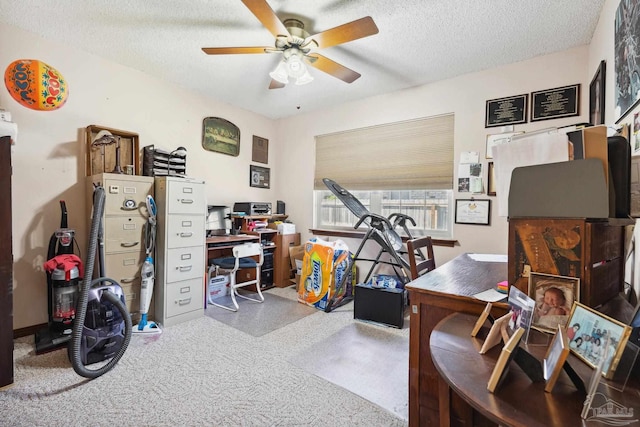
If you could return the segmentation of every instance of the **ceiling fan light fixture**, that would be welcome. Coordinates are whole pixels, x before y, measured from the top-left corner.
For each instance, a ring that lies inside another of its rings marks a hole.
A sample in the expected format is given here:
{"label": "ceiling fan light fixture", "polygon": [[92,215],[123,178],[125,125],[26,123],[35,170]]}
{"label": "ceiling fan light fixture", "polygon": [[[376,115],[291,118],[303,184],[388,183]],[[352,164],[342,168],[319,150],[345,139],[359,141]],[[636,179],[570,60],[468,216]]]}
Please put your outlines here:
{"label": "ceiling fan light fixture", "polygon": [[275,70],[269,73],[269,74],[272,79],[277,81],[283,84],[288,84],[289,80],[288,79],[288,75],[287,68],[284,62],[280,61],[277,66]]}
{"label": "ceiling fan light fixture", "polygon": [[305,70],[304,74],[297,78],[295,82],[296,85],[302,85],[307,84],[313,81],[314,79],[313,77],[308,71],[305,66]]}

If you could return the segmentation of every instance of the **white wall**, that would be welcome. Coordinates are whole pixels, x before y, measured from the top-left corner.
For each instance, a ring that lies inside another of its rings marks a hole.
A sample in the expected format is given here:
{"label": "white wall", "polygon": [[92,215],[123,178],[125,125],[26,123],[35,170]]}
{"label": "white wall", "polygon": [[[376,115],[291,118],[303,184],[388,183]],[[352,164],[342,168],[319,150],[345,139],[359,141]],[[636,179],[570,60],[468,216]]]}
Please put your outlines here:
{"label": "white wall", "polygon": [[[551,126],[560,126],[588,120],[588,85],[600,59],[606,59],[612,71],[613,57],[613,17],[618,1],[608,0],[591,45],[502,67],[343,105],[275,122],[252,113],[198,95],[139,72],[41,38],[11,26],[0,24],[0,66],[3,71],[12,60],[28,58],[39,59],[57,68],[68,81],[70,92],[68,103],[58,111],[36,112],[19,106],[4,90],[0,90],[0,106],[11,111],[19,127],[19,138],[13,152],[14,330],[47,322],[46,281],[41,265],[45,261],[49,237],[60,223],[59,199],[67,200],[70,226],[77,228],[83,257],[86,244],[84,200],[84,127],[93,124],[139,133],[141,147],[152,144],[171,149],[181,145],[188,149],[188,174],[208,181],[208,203],[229,205],[238,200],[269,201],[284,200],[290,217],[307,240],[312,225],[314,141],[315,135],[451,112],[455,113],[455,156],[456,164],[462,151],[479,151],[484,164],[486,134],[498,132],[498,128],[484,129],[485,100],[577,83],[582,83],[581,116],[516,126],[516,130],[529,131]],[[491,226],[454,225],[454,237],[460,244],[453,248],[436,247],[437,263],[441,264],[463,252],[507,253],[507,220],[497,216],[496,197],[485,197],[493,201]],[[241,128],[241,150],[238,158],[207,152],[200,147],[202,119],[210,116],[223,117]],[[269,166],[271,170],[271,190],[254,189],[248,186],[248,171],[251,160],[251,139],[254,134],[269,139]],[[609,70],[607,80],[607,122],[613,121],[613,73]],[[456,197],[466,198],[469,193],[456,193]],[[367,84],[365,75],[357,84]],[[355,249],[357,242],[347,242]]]}
{"label": "white wall", "polygon": [[[269,139],[271,151],[279,144],[275,136],[275,123],[269,119],[216,101],[156,79],[148,75],[44,39],[11,26],[0,24],[0,67],[3,71],[16,59],[39,59],[58,69],[68,81],[69,95],[67,103],[59,110],[48,112],[33,111],[21,106],[12,99],[4,87],[0,91],[0,106],[10,111],[19,128],[18,143],[12,148],[13,184],[14,330],[47,322],[46,278],[41,265],[46,260],[49,237],[60,224],[59,200],[65,200],[69,213],[69,226],[77,229],[82,259],[86,257],[85,166],[85,127],[92,124],[139,133],[140,148],[151,143],[170,150],[184,145],[187,149],[187,174],[207,181],[208,204],[225,204],[231,206],[234,201],[251,200],[276,202],[275,191],[248,187],[253,134]],[[241,128],[240,156],[236,157],[205,151],[201,146],[203,117],[223,117]],[[270,155],[269,166],[275,171],[280,169],[277,156]]]}
{"label": "white wall", "polygon": [[[312,195],[314,168],[309,166],[314,160],[314,136],[344,130],[453,112],[455,116],[455,175],[461,151],[478,151],[484,167],[483,173],[486,180],[486,134],[501,132],[498,128],[484,128],[486,100],[578,83],[582,83],[582,93],[588,90],[589,74],[587,69],[588,47],[584,46],[567,51],[423,86],[371,98],[299,116],[295,120],[278,122],[279,147],[287,157],[286,168],[279,175],[278,188],[286,187],[288,182],[296,182],[295,186],[290,184],[285,192],[288,211],[298,222],[298,228],[305,233],[312,225]],[[489,198],[492,202],[491,226],[454,225],[454,238],[459,242],[455,248],[435,247],[435,255],[438,266],[463,252],[499,253],[506,254],[508,245],[508,225],[506,218],[497,216],[497,199],[484,194],[475,198]],[[577,117],[553,120],[515,126],[516,131],[529,131],[555,126],[563,126],[588,120],[588,96],[582,95],[580,111],[584,113]],[[472,193],[456,193],[455,198],[469,198]],[[350,248],[357,249],[359,242],[347,239]],[[312,236],[307,232],[303,239]],[[371,248],[377,250],[375,243]],[[366,75],[362,79],[366,84]]]}

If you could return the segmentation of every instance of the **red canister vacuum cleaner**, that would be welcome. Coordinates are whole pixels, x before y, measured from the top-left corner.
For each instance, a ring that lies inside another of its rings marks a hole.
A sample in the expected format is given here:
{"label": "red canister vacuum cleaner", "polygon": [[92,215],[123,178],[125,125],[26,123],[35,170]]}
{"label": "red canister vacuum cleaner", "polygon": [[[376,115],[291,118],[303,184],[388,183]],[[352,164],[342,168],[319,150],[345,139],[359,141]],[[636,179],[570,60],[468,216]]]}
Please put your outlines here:
{"label": "red canister vacuum cleaner", "polygon": [[71,336],[72,328],[76,310],[76,304],[78,299],[79,283],[83,276],[83,266],[79,257],[74,254],[75,238],[75,230],[68,227],[67,211],[65,202],[61,200],[61,221],[60,228],[53,233],[50,239],[48,248],[47,259],[43,266],[46,272],[48,300],[48,322],[47,326],[35,334],[36,354],[40,354],[66,346]]}

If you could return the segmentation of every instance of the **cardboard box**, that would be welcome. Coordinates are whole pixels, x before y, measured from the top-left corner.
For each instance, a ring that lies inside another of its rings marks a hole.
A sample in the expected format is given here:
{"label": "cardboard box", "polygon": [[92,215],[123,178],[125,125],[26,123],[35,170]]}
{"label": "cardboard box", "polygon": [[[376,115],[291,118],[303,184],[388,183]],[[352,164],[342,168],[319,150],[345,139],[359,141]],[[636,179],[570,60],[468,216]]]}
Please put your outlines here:
{"label": "cardboard box", "polygon": [[295,224],[289,223],[279,223],[277,226],[278,233],[281,234],[295,234],[296,232],[296,228]]}
{"label": "cardboard box", "polygon": [[290,269],[294,272],[295,276],[295,282],[296,287],[299,285],[301,276],[302,266],[304,255],[304,245],[300,245],[296,246],[289,246],[290,264]]}

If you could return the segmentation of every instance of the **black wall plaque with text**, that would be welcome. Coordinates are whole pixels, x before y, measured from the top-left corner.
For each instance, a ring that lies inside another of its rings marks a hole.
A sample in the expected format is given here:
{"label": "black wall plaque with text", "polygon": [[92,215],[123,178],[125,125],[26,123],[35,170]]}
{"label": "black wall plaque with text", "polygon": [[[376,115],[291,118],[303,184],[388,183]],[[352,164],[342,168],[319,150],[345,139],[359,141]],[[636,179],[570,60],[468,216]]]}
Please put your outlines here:
{"label": "black wall plaque with text", "polygon": [[579,98],[580,84],[573,85],[533,92],[532,97],[531,121],[539,121],[564,117],[579,116]]}
{"label": "black wall plaque with text", "polygon": [[496,99],[486,101],[486,112],[485,127],[491,127],[526,123],[527,117],[528,94],[514,96]]}

